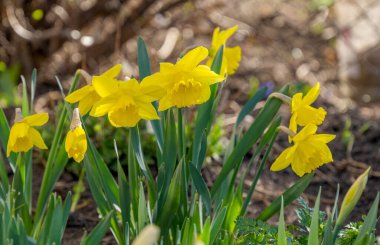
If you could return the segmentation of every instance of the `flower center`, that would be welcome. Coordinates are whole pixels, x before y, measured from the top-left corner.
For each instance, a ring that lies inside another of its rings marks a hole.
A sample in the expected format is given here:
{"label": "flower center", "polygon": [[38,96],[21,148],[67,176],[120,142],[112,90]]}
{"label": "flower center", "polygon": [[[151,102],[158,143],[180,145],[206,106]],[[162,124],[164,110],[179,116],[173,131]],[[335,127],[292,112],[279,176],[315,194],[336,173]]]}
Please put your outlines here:
{"label": "flower center", "polygon": [[187,78],[189,79],[181,79],[180,81],[176,82],[172,89],[168,92],[168,94],[173,104],[179,107],[188,107],[192,105],[202,103],[201,99],[201,95],[202,89],[204,85],[200,82],[196,81],[192,78]]}

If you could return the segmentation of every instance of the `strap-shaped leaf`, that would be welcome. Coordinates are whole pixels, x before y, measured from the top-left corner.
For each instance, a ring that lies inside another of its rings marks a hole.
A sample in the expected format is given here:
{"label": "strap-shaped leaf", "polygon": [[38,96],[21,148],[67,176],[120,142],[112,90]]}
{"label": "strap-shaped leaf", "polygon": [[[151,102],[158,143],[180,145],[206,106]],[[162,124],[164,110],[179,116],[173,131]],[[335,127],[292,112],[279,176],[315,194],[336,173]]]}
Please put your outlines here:
{"label": "strap-shaped leaf", "polygon": [[[276,98],[270,98],[267,102],[264,107],[259,114],[248,130],[243,136],[231,153],[224,164],[220,173],[216,179],[212,188],[211,192],[211,196],[214,197],[217,192],[228,175],[241,160],[244,156],[258,140],[269,125],[277,113],[282,103],[283,102]],[[286,93],[288,89],[288,86],[286,86],[280,90],[281,93]]]}
{"label": "strap-shaped leaf", "polygon": [[315,204],[314,209],[312,216],[311,222],[309,235],[308,238],[308,245],[319,245],[319,236],[318,238],[319,230],[319,209],[320,203],[321,189],[320,187],[318,194]]}
{"label": "strap-shaped leaf", "polygon": [[201,196],[203,201],[206,208],[207,213],[205,214],[209,214],[211,210],[211,197],[207,186],[203,178],[198,170],[194,165],[190,163],[189,166],[190,173],[193,180],[195,186],[197,190]]}
{"label": "strap-shaped leaf", "polygon": [[[284,201],[284,205],[285,207],[298,198],[309,185],[311,182],[314,175],[314,173],[310,173],[310,174],[305,175],[289,188],[282,194]],[[268,220],[270,218],[275,214],[278,213],[281,207],[281,196],[280,196],[274,200],[263,212],[261,212],[257,219],[264,221]]]}

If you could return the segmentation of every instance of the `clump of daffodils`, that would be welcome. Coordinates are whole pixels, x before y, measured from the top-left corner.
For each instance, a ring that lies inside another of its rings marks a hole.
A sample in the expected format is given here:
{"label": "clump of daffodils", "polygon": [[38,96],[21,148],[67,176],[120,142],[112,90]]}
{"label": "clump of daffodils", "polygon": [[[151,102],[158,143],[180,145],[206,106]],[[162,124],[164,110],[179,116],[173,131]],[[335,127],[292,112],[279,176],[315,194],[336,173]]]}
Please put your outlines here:
{"label": "clump of daffodils", "polygon": [[[325,164],[333,161],[332,154],[327,144],[335,138],[335,135],[329,134],[316,134],[319,125],[321,125],[325,118],[326,112],[324,108],[315,108],[310,105],[317,99],[320,92],[320,86],[318,82],[315,86],[314,85],[304,97],[302,93],[296,93],[291,99],[279,94],[274,93],[272,96],[277,97],[290,104],[292,113],[289,128],[282,127],[280,128],[289,135],[289,141],[293,143],[293,146],[289,147],[283,151],[271,166],[271,171],[280,171],[291,165],[292,169],[298,176],[302,176],[307,173],[310,173],[319,167]],[[301,130],[297,133],[298,126],[304,126]]]}

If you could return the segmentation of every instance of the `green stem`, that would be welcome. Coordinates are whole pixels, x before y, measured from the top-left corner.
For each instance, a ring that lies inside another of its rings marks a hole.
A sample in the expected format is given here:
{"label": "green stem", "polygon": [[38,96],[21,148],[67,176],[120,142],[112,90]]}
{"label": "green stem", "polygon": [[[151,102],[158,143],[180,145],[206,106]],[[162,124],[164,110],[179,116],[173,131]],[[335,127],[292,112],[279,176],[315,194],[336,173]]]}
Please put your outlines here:
{"label": "green stem", "polygon": [[269,145],[261,162],[258,169],[256,174],[254,178],[253,184],[251,186],[249,190],[246,198],[242,207],[240,215],[243,216],[246,214],[246,210],[250,202],[254,192],[256,186],[258,181],[261,176],[262,172],[268,157],[278,133],[278,131],[276,131],[276,132],[271,140]]}
{"label": "green stem", "polygon": [[186,155],[185,157],[186,151],[186,147],[185,132],[184,125],[183,110],[180,108],[178,108],[178,129],[178,133],[179,151],[179,159],[182,159],[185,163],[186,161]]}

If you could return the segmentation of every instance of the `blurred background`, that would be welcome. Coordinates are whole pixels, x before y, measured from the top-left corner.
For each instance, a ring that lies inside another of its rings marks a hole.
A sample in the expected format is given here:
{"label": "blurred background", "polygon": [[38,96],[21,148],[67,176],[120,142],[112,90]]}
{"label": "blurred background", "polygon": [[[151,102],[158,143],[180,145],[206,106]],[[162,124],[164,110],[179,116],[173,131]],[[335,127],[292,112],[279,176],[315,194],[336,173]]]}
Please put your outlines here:
{"label": "blurred background", "polygon": [[[335,161],[318,170],[313,184],[303,198],[313,202],[319,186],[324,186],[322,202],[326,209],[333,203],[338,182],[344,193],[355,178],[369,166],[373,168],[368,186],[355,215],[366,212],[380,187],[380,0],[170,0],[129,0],[125,1],[73,0],[44,1],[0,0],[1,17],[0,32],[0,107],[9,108],[20,104],[18,93],[21,73],[29,82],[33,67],[38,71],[37,97],[35,111],[46,111],[53,114],[56,106],[61,99],[55,76],[61,80],[65,89],[69,87],[76,70],[81,68],[92,74],[99,74],[118,63],[123,65],[123,75],[138,77],[136,59],[137,37],[141,36],[148,46],[154,72],[158,70],[158,64],[162,61],[174,62],[181,53],[197,45],[210,47],[213,29],[219,26],[222,30],[238,24],[238,32],[227,42],[227,46],[239,45],[242,49],[242,61],[235,75],[229,77],[223,93],[219,110],[222,115],[218,120],[212,135],[209,157],[209,166],[204,171],[205,178],[211,183],[219,170],[221,153],[237,115],[245,101],[261,86],[267,86],[273,89],[287,83],[293,84],[296,91],[304,91],[317,82],[321,82],[321,95],[316,105],[327,107],[328,115],[323,128],[324,132],[337,134],[337,138],[331,145]],[[298,178],[290,171],[286,170],[280,173],[271,173],[267,170],[254,196],[255,202],[250,211],[253,216],[283,190],[282,186],[286,186]],[[73,174],[62,179],[67,184],[59,187],[62,192],[72,187],[77,177]],[[284,135],[276,145],[271,162],[288,143]],[[86,222],[77,224],[72,220],[71,225],[76,224],[81,227],[87,227]],[[287,108],[283,108],[284,119],[288,120]],[[288,215],[288,222],[295,221],[295,215]],[[100,130],[100,126],[94,121],[94,131]],[[246,121],[247,126],[254,118],[254,113]]]}

